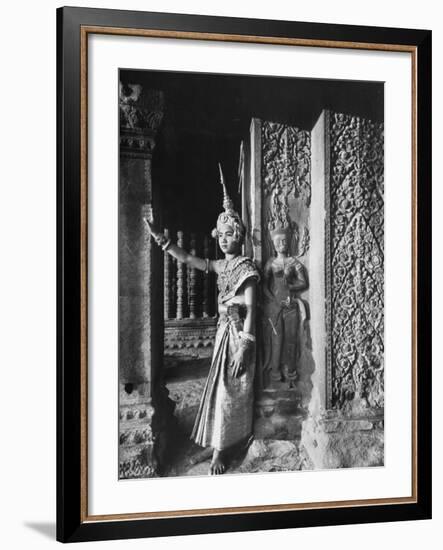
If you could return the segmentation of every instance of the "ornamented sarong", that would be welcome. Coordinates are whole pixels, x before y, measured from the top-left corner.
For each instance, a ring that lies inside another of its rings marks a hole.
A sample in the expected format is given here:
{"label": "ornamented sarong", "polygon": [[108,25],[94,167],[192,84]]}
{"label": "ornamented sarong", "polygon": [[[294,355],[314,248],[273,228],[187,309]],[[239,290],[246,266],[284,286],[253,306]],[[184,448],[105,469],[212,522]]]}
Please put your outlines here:
{"label": "ornamented sarong", "polygon": [[[209,446],[218,450],[223,450],[248,438],[252,433],[255,363],[255,354],[253,354],[243,373],[237,377],[233,377],[233,362],[240,345],[239,333],[243,328],[246,311],[245,305],[235,304],[227,306],[227,312],[220,314],[215,341],[212,362],[191,437],[198,444],[204,447]],[[251,277],[258,279],[257,269],[250,258],[239,257],[232,260],[233,264],[219,274],[219,303],[222,304],[233,297],[247,279]]]}

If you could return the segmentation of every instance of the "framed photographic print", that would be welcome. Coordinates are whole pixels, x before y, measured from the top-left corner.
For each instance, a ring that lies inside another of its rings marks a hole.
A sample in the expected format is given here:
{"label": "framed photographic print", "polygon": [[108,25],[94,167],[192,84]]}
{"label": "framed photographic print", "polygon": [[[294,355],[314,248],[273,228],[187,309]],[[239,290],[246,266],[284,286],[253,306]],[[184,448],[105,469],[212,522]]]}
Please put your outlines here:
{"label": "framed photographic print", "polygon": [[61,7],[57,14],[58,47],[58,540],[65,542],[431,518],[431,31]]}

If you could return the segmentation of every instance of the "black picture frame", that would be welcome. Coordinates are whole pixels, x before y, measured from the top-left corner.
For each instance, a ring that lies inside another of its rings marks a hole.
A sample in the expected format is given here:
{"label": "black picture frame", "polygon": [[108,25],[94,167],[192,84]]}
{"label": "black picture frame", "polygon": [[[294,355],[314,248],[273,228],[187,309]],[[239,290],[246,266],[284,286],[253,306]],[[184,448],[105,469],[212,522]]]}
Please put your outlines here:
{"label": "black picture frame", "polygon": [[[68,542],[209,533],[426,519],[431,518],[431,189],[431,30],[421,30],[251,19],[65,7],[57,9],[57,323],[57,541]],[[148,30],[181,33],[205,33],[210,40],[212,35],[243,36],[281,40],[297,40],[303,43],[322,41],[325,47],[348,43],[348,47],[370,48],[374,45],[385,45],[395,51],[396,47],[408,48],[415,57],[415,123],[413,138],[416,153],[415,164],[415,257],[416,270],[414,303],[416,308],[414,331],[416,360],[414,404],[416,491],[414,501],[386,503],[288,509],[242,513],[234,512],[144,519],[88,520],[82,486],[87,479],[82,466],[86,452],[81,428],[85,421],[86,378],[80,367],[86,347],[84,322],[81,313],[84,296],[81,291],[88,259],[82,253],[82,241],[85,237],[82,225],[82,209],[86,208],[87,196],[82,193],[81,182],[87,159],[82,158],[82,134],[84,127],[81,81],[82,75],[82,29],[86,27]]]}

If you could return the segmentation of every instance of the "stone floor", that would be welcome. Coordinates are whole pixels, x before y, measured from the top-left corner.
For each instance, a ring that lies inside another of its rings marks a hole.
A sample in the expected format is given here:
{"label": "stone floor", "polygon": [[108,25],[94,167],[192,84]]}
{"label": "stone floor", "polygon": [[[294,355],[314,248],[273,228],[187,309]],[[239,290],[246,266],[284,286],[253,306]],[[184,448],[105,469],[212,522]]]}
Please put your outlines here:
{"label": "stone floor", "polygon": [[[166,382],[170,397],[176,404],[175,412],[178,426],[175,447],[173,451],[174,458],[163,473],[167,476],[199,476],[208,474],[211,456],[211,450],[203,449],[189,439],[209,368],[209,359],[198,359],[175,365],[167,369]],[[263,437],[267,432],[263,428],[264,418],[257,419],[256,425],[261,428],[256,431],[256,436],[242,448],[234,450],[228,457],[228,468],[225,474],[263,472],[290,471],[309,469],[308,459],[299,449],[299,435],[303,418],[301,414],[292,414],[290,421],[294,427],[283,437],[276,436],[272,437],[272,430],[269,431],[269,437]],[[282,421],[281,415],[273,415],[268,423]]]}

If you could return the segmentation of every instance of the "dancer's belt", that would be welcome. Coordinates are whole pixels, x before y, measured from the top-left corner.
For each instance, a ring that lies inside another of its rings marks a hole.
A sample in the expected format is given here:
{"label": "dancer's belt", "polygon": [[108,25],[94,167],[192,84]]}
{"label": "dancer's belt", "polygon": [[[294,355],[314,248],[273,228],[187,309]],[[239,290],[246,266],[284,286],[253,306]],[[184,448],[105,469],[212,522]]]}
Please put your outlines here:
{"label": "dancer's belt", "polygon": [[246,316],[246,306],[243,304],[231,304],[219,313],[219,321],[243,321]]}

